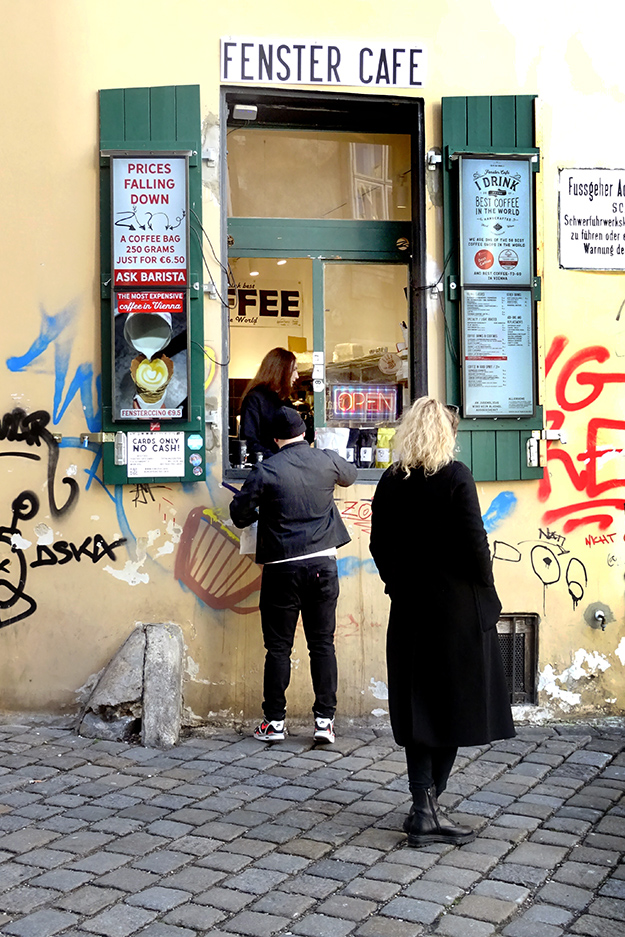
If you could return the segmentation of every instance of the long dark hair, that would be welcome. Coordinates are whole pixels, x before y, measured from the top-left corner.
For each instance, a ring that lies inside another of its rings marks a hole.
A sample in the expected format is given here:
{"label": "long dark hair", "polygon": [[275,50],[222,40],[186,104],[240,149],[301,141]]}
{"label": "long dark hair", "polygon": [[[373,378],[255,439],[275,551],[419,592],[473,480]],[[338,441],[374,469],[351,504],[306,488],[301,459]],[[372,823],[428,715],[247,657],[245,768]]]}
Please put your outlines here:
{"label": "long dark hair", "polygon": [[243,398],[254,388],[262,385],[277,393],[282,400],[287,400],[291,391],[291,378],[296,362],[295,354],[281,347],[277,347],[270,350],[262,360],[257,373],[247,386],[244,392]]}

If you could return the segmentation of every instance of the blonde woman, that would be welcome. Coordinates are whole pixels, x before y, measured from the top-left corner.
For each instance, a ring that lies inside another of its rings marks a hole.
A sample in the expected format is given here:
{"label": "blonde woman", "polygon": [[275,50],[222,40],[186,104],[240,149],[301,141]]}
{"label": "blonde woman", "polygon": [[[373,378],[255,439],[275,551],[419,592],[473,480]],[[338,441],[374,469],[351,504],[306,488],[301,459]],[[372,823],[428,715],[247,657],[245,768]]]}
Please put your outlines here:
{"label": "blonde woman", "polygon": [[445,788],[459,746],[479,745],[515,735],[496,627],[501,608],[493,580],[490,554],[473,478],[467,466],[454,460],[458,414],[430,396],[418,399],[403,417],[395,438],[397,461],[383,475],[374,494],[372,509],[371,552],[391,600],[387,652],[390,721],[396,742],[405,748],[413,807],[403,826],[411,846],[440,842],[460,845],[476,837],[471,828],[454,825],[441,814],[437,799]]}

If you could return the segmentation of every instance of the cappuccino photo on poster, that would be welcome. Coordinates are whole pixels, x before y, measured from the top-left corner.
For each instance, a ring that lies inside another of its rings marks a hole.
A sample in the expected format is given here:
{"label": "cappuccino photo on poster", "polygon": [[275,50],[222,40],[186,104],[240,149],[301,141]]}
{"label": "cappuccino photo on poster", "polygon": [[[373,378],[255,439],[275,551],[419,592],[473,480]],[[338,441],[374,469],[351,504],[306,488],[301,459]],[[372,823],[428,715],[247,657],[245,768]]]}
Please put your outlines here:
{"label": "cappuccino photo on poster", "polygon": [[532,170],[529,158],[475,157],[460,157],[461,278],[463,285],[491,285],[532,286]]}
{"label": "cappuccino photo on poster", "polygon": [[156,420],[183,419],[187,418],[188,378],[188,351],[187,304],[185,291],[119,291],[115,294],[113,375],[113,420]]}

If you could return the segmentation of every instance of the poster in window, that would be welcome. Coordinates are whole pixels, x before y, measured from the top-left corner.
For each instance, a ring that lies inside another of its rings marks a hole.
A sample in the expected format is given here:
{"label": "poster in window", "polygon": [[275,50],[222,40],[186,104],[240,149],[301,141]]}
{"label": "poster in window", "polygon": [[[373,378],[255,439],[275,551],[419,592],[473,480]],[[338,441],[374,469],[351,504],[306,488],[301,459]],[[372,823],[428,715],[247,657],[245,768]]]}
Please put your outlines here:
{"label": "poster in window", "polygon": [[298,333],[302,331],[303,313],[303,289],[300,281],[280,282],[280,288],[262,288],[255,282],[238,282],[228,289],[230,327],[259,328],[288,328],[290,333]]}
{"label": "poster in window", "polygon": [[187,157],[170,156],[136,156],[112,158],[113,287],[132,288],[184,287],[188,284],[187,268],[188,246],[187,213]]}
{"label": "poster in window", "polygon": [[469,417],[510,417],[531,416],[534,412],[534,395],[532,297],[531,290],[465,289],[463,295],[463,352],[464,416]]}
{"label": "poster in window", "polygon": [[113,420],[163,420],[187,418],[188,380],[188,356],[187,295],[185,290],[177,291],[119,291],[115,292],[115,306],[113,322]]}
{"label": "poster in window", "polygon": [[517,159],[493,156],[489,157],[460,157],[461,185],[461,277],[463,285],[492,285],[531,286],[532,282],[532,172],[529,158]]}

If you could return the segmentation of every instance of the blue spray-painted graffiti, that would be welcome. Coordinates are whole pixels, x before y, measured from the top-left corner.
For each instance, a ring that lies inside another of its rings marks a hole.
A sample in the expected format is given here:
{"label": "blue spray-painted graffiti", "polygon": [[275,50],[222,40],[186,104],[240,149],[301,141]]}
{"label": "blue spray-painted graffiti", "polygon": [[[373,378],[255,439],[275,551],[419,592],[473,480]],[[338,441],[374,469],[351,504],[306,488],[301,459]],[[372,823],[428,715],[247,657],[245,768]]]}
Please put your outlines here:
{"label": "blue spray-painted graffiti", "polygon": [[15,372],[23,371],[42,355],[50,345],[54,344],[55,372],[53,423],[58,424],[74,397],[79,393],[87,426],[91,432],[100,431],[102,423],[101,386],[100,375],[95,378],[97,409],[94,408],[93,389],[94,380],[93,367],[88,363],[83,363],[78,366],[63,399],[64,391],[69,369],[69,363],[74,337],[74,321],[76,314],[76,306],[70,306],[53,316],[49,316],[42,308],[41,313],[42,320],[40,332],[25,354],[7,358],[6,363],[9,370]]}
{"label": "blue spray-painted graffiti", "polygon": [[356,556],[352,556],[342,557],[337,560],[337,569],[339,578],[346,578],[352,576],[359,570],[371,574],[377,574],[377,569],[372,558],[362,560]]}
{"label": "blue spray-painted graffiti", "polygon": [[517,504],[517,499],[515,495],[512,491],[501,491],[493,500],[483,516],[484,525],[487,533],[493,533],[514,511]]}
{"label": "blue spray-painted graffiti", "polygon": [[[52,419],[54,426],[59,423],[72,401],[79,395],[84,418],[89,432],[99,432],[102,426],[101,375],[94,375],[93,366],[87,362],[80,363],[66,388],[75,333],[77,306],[72,303],[54,315],[49,315],[42,307],[40,333],[24,354],[9,357],[6,361],[7,368],[13,372],[24,371],[39,362],[52,345],[54,355],[54,401]],[[114,495],[97,476],[102,456],[101,445],[90,443],[86,448],[93,453],[93,460],[89,468],[84,469],[87,479],[85,487],[88,491],[93,481],[97,482],[115,504],[118,521],[123,535],[127,539],[134,539],[123,505],[123,486],[117,486]],[[57,444],[54,440],[54,450],[58,461],[58,448],[85,448],[78,437],[66,437]]]}

